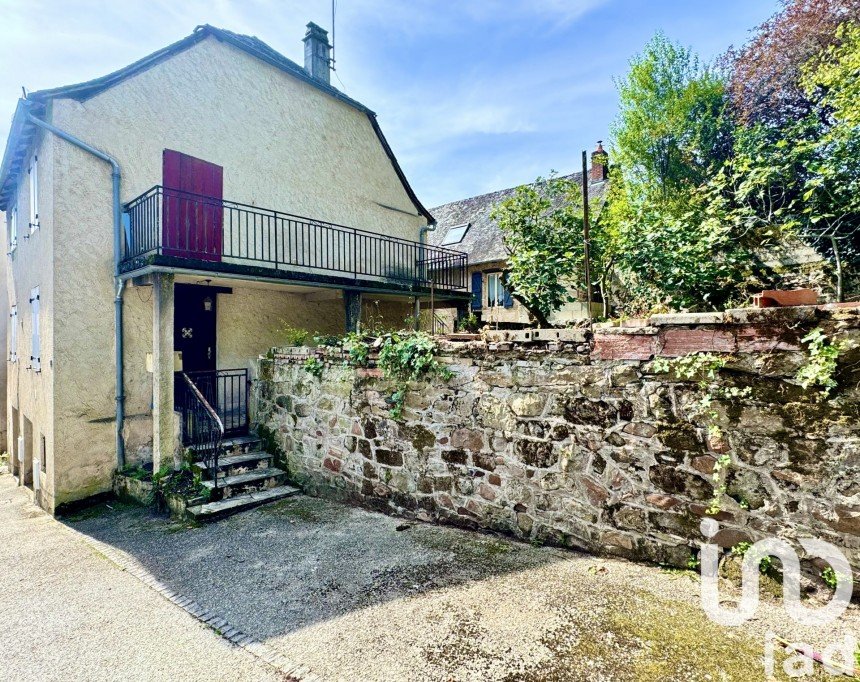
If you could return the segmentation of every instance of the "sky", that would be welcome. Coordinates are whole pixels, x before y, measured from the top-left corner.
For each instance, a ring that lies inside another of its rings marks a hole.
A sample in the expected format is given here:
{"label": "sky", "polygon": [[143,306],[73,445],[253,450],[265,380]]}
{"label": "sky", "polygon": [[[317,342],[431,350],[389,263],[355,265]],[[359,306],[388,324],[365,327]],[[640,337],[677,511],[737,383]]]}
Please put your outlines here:
{"label": "sky", "polygon": [[[417,195],[427,207],[528,182],[553,170],[566,174],[581,168],[581,150],[592,151],[598,138],[606,141],[618,107],[614,79],[624,75],[629,61],[657,30],[695,50],[707,62],[732,45],[744,44],[751,30],[777,10],[778,0],[337,0],[335,42],[336,71],[331,83],[376,112],[381,126]],[[301,65],[305,25],[309,20],[331,29],[331,0],[100,0],[0,0],[0,139],[5,139],[22,85],[30,91],[74,83],[104,75],[191,33],[195,26],[205,23],[256,36]]]}

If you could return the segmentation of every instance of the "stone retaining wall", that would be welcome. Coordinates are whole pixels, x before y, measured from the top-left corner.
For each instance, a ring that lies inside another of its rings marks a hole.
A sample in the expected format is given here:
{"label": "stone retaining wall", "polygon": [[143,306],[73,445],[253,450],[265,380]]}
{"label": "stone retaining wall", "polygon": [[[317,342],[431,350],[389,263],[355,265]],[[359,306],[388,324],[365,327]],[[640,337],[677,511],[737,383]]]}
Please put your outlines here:
{"label": "stone retaining wall", "polygon": [[[441,360],[453,370],[455,378],[412,385],[401,421],[391,420],[387,400],[393,390],[376,369],[347,368],[338,354],[320,355],[326,366],[320,379],[301,367],[309,349],[281,349],[270,359],[261,359],[255,391],[257,418],[272,444],[281,450],[291,477],[310,493],[350,501],[403,516],[502,531],[525,539],[683,566],[702,537],[698,527],[713,494],[712,470],[720,453],[732,457],[715,540],[725,547],[775,534],[790,539],[810,534],[842,546],[855,566],[860,565],[860,307],[820,306],[791,309],[746,310],[704,315],[655,316],[637,326],[597,328],[592,338],[523,345],[497,338],[493,343],[445,344]],[[749,398],[716,402],[711,420],[723,430],[720,439],[709,438],[708,423],[692,407],[702,396],[696,384],[655,370],[653,359],[705,351],[731,356],[718,378],[723,386],[751,389]],[[857,348],[841,353],[835,398],[819,402],[792,379],[808,358],[800,338],[818,325],[835,341],[857,341]]]}

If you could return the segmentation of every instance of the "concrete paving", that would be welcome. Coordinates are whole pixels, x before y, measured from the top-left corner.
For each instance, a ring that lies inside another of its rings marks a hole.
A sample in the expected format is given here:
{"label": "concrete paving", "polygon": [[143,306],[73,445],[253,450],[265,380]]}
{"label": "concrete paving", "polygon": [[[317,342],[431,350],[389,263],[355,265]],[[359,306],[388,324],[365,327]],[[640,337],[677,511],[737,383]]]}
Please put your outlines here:
{"label": "concrete paving", "polygon": [[177,607],[91,547],[84,539],[34,506],[9,475],[1,475],[0,486],[0,680],[56,681],[161,680],[200,682],[214,680],[283,681],[284,676],[244,650],[233,645]]}
{"label": "concrete paving", "polygon": [[[299,495],[210,525],[177,524],[139,508],[100,505],[68,522],[72,528],[133,558],[174,590],[194,600],[322,678],[350,682],[432,680],[446,681],[669,680],[765,680],[762,661],[766,632],[820,646],[849,631],[860,634],[856,607],[831,628],[811,630],[794,625],[776,602],[764,603],[753,621],[738,629],[721,628],[708,620],[699,606],[699,585],[694,575],[519,543],[502,538],[426,524],[408,524],[399,519]],[[784,658],[777,652],[776,680]],[[816,679],[831,679],[818,670]]]}

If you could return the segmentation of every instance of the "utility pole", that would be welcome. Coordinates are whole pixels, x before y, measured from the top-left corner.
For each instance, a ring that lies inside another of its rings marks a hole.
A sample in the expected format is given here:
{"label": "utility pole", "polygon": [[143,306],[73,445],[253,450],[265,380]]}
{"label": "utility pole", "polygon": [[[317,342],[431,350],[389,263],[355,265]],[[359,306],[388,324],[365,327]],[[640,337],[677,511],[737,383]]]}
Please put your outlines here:
{"label": "utility pole", "polygon": [[587,154],[584,149],[582,152],[582,185],[583,207],[583,227],[584,249],[584,263],[587,305],[587,318],[591,323],[592,317],[592,293],[590,259],[590,238],[588,186],[589,182],[587,164]]}

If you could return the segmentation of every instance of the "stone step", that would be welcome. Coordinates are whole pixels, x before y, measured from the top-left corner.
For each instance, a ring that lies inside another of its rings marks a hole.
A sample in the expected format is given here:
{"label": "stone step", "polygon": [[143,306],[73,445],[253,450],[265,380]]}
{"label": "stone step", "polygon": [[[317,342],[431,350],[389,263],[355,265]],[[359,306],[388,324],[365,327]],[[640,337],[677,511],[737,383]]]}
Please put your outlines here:
{"label": "stone step", "polygon": [[188,513],[195,519],[201,521],[212,520],[233,514],[288,497],[299,494],[300,490],[291,486],[284,485],[257,491],[187,508]]}
{"label": "stone step", "polygon": [[[273,457],[268,453],[261,451],[253,451],[234,455],[226,454],[219,457],[218,466],[219,476],[234,476],[258,469],[262,469],[269,468]],[[194,462],[193,467],[211,477],[208,466],[204,461]]]}
{"label": "stone step", "polygon": [[[277,487],[285,481],[286,472],[276,467],[270,467],[262,469],[257,469],[244,473],[231,476],[218,476],[218,488],[223,491],[223,498],[230,498],[245,493]],[[213,491],[215,485],[215,480],[204,480],[201,484]]]}
{"label": "stone step", "polygon": [[[225,451],[229,453],[237,449],[242,453],[261,449],[261,440],[257,435],[251,435],[240,436],[225,438],[222,442],[222,446]],[[198,448],[193,445],[189,447],[192,451]]]}

